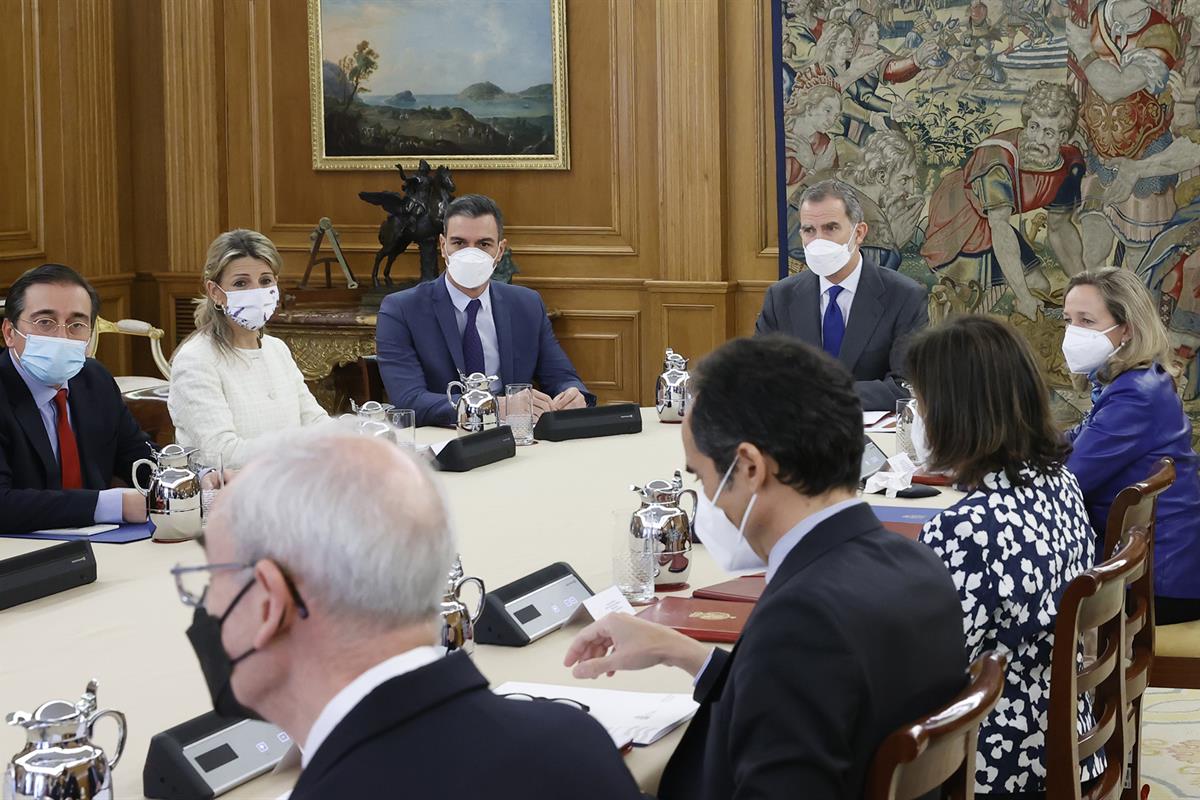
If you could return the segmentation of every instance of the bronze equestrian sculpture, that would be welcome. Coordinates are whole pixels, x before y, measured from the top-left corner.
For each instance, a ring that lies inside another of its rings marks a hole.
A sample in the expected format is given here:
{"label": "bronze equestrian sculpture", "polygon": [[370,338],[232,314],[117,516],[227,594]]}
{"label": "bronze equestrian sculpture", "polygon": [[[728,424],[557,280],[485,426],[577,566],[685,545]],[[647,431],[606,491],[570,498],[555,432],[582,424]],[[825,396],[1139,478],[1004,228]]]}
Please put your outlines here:
{"label": "bronze equestrian sculpture", "polygon": [[390,274],[394,261],[415,241],[419,247],[421,282],[433,280],[438,276],[438,237],[444,230],[444,214],[446,206],[452,201],[455,187],[449,171],[445,166],[439,166],[434,172],[423,158],[415,174],[407,176],[401,164],[396,165],[403,182],[403,195],[390,191],[358,193],[361,200],[383,208],[389,215],[380,226],[378,236],[380,248],[376,254],[372,271],[372,285],[377,288],[381,285],[379,274],[380,263],[386,258],[382,280],[388,287],[393,284]]}

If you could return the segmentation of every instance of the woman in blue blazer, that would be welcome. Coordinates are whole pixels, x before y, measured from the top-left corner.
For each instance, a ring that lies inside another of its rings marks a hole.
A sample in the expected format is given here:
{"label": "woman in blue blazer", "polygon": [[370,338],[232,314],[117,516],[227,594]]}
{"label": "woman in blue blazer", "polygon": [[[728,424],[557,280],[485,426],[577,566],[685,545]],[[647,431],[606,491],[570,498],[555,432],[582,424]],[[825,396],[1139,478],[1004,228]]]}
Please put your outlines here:
{"label": "woman in blue blazer", "polygon": [[1175,460],[1177,476],[1174,485],[1159,496],[1155,526],[1154,578],[1156,623],[1171,624],[1200,618],[1200,463],[1192,447],[1192,426],[1183,411],[1173,378],[1164,367],[1170,360],[1168,336],[1147,290],[1131,271],[1111,267],[1077,275],[1070,281],[1063,314],[1068,324],[1062,349],[1071,372],[1088,376],[1092,386],[1093,406],[1082,422],[1067,434],[1074,448],[1067,462],[1082,488],[1096,534],[1102,542],[1109,510],[1115,497],[1124,488],[1148,477],[1159,459],[1167,455]]}

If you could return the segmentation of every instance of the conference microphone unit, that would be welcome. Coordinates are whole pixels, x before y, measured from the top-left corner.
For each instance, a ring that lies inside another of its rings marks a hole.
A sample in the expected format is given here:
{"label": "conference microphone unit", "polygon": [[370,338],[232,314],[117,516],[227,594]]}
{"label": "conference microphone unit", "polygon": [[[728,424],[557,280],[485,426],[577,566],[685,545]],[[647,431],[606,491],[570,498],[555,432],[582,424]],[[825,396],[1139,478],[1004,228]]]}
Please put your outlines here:
{"label": "conference microphone unit", "polygon": [[496,428],[469,434],[449,441],[434,457],[435,462],[441,471],[463,472],[515,456],[516,444],[510,427],[505,424]]}
{"label": "conference microphone unit", "polygon": [[5,609],[79,586],[94,582],[97,576],[96,562],[90,542],[85,539],[67,542],[28,553],[0,560],[0,610]]}
{"label": "conference microphone unit", "polygon": [[543,413],[534,429],[535,439],[546,441],[558,441],[614,435],[638,433],[642,431],[641,409],[634,403],[617,404],[556,411]]}

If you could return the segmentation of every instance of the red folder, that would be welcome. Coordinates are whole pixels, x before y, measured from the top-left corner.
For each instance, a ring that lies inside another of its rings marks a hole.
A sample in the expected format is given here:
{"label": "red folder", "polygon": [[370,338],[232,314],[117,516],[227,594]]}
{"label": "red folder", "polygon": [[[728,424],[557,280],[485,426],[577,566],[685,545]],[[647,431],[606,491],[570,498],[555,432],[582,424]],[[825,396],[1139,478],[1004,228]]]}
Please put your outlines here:
{"label": "red folder", "polygon": [[738,602],[757,602],[765,588],[765,574],[743,576],[717,584],[701,588],[693,592],[693,598]]}
{"label": "red folder", "polygon": [[670,627],[692,638],[705,642],[732,643],[737,640],[748,617],[754,607],[753,603],[710,600],[667,596],[639,613],[642,618]]}

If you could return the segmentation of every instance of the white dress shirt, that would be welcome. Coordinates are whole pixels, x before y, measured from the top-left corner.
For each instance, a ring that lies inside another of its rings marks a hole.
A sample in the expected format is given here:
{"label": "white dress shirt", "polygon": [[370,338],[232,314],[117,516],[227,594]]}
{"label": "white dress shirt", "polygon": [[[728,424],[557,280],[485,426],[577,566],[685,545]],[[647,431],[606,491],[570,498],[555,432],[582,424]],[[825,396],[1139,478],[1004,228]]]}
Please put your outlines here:
{"label": "white dress shirt", "polygon": [[837,296],[837,303],[842,315],[844,324],[848,324],[851,309],[862,271],[862,255],[857,253],[858,263],[854,270],[840,284],[834,284],[825,277],[819,277],[820,295],[820,311],[822,321],[828,307],[829,299],[829,289],[835,285],[839,286],[844,290]]}
{"label": "white dress shirt", "polygon": [[[500,361],[497,332],[493,315],[489,285],[480,297],[481,307],[476,316],[476,324],[482,345],[486,375],[499,377]],[[442,277],[455,310],[457,327],[461,337],[465,330],[467,319],[467,306],[472,299],[451,283],[448,278]],[[498,391],[502,382],[498,380],[491,384],[492,391]]]}
{"label": "white dress shirt", "polygon": [[434,662],[445,655],[445,648],[433,646],[421,646],[388,659],[367,670],[346,686],[329,701],[315,721],[307,736],[302,752],[302,766],[306,768],[319,748],[334,729],[346,716],[374,690],[391,679],[413,671]]}

